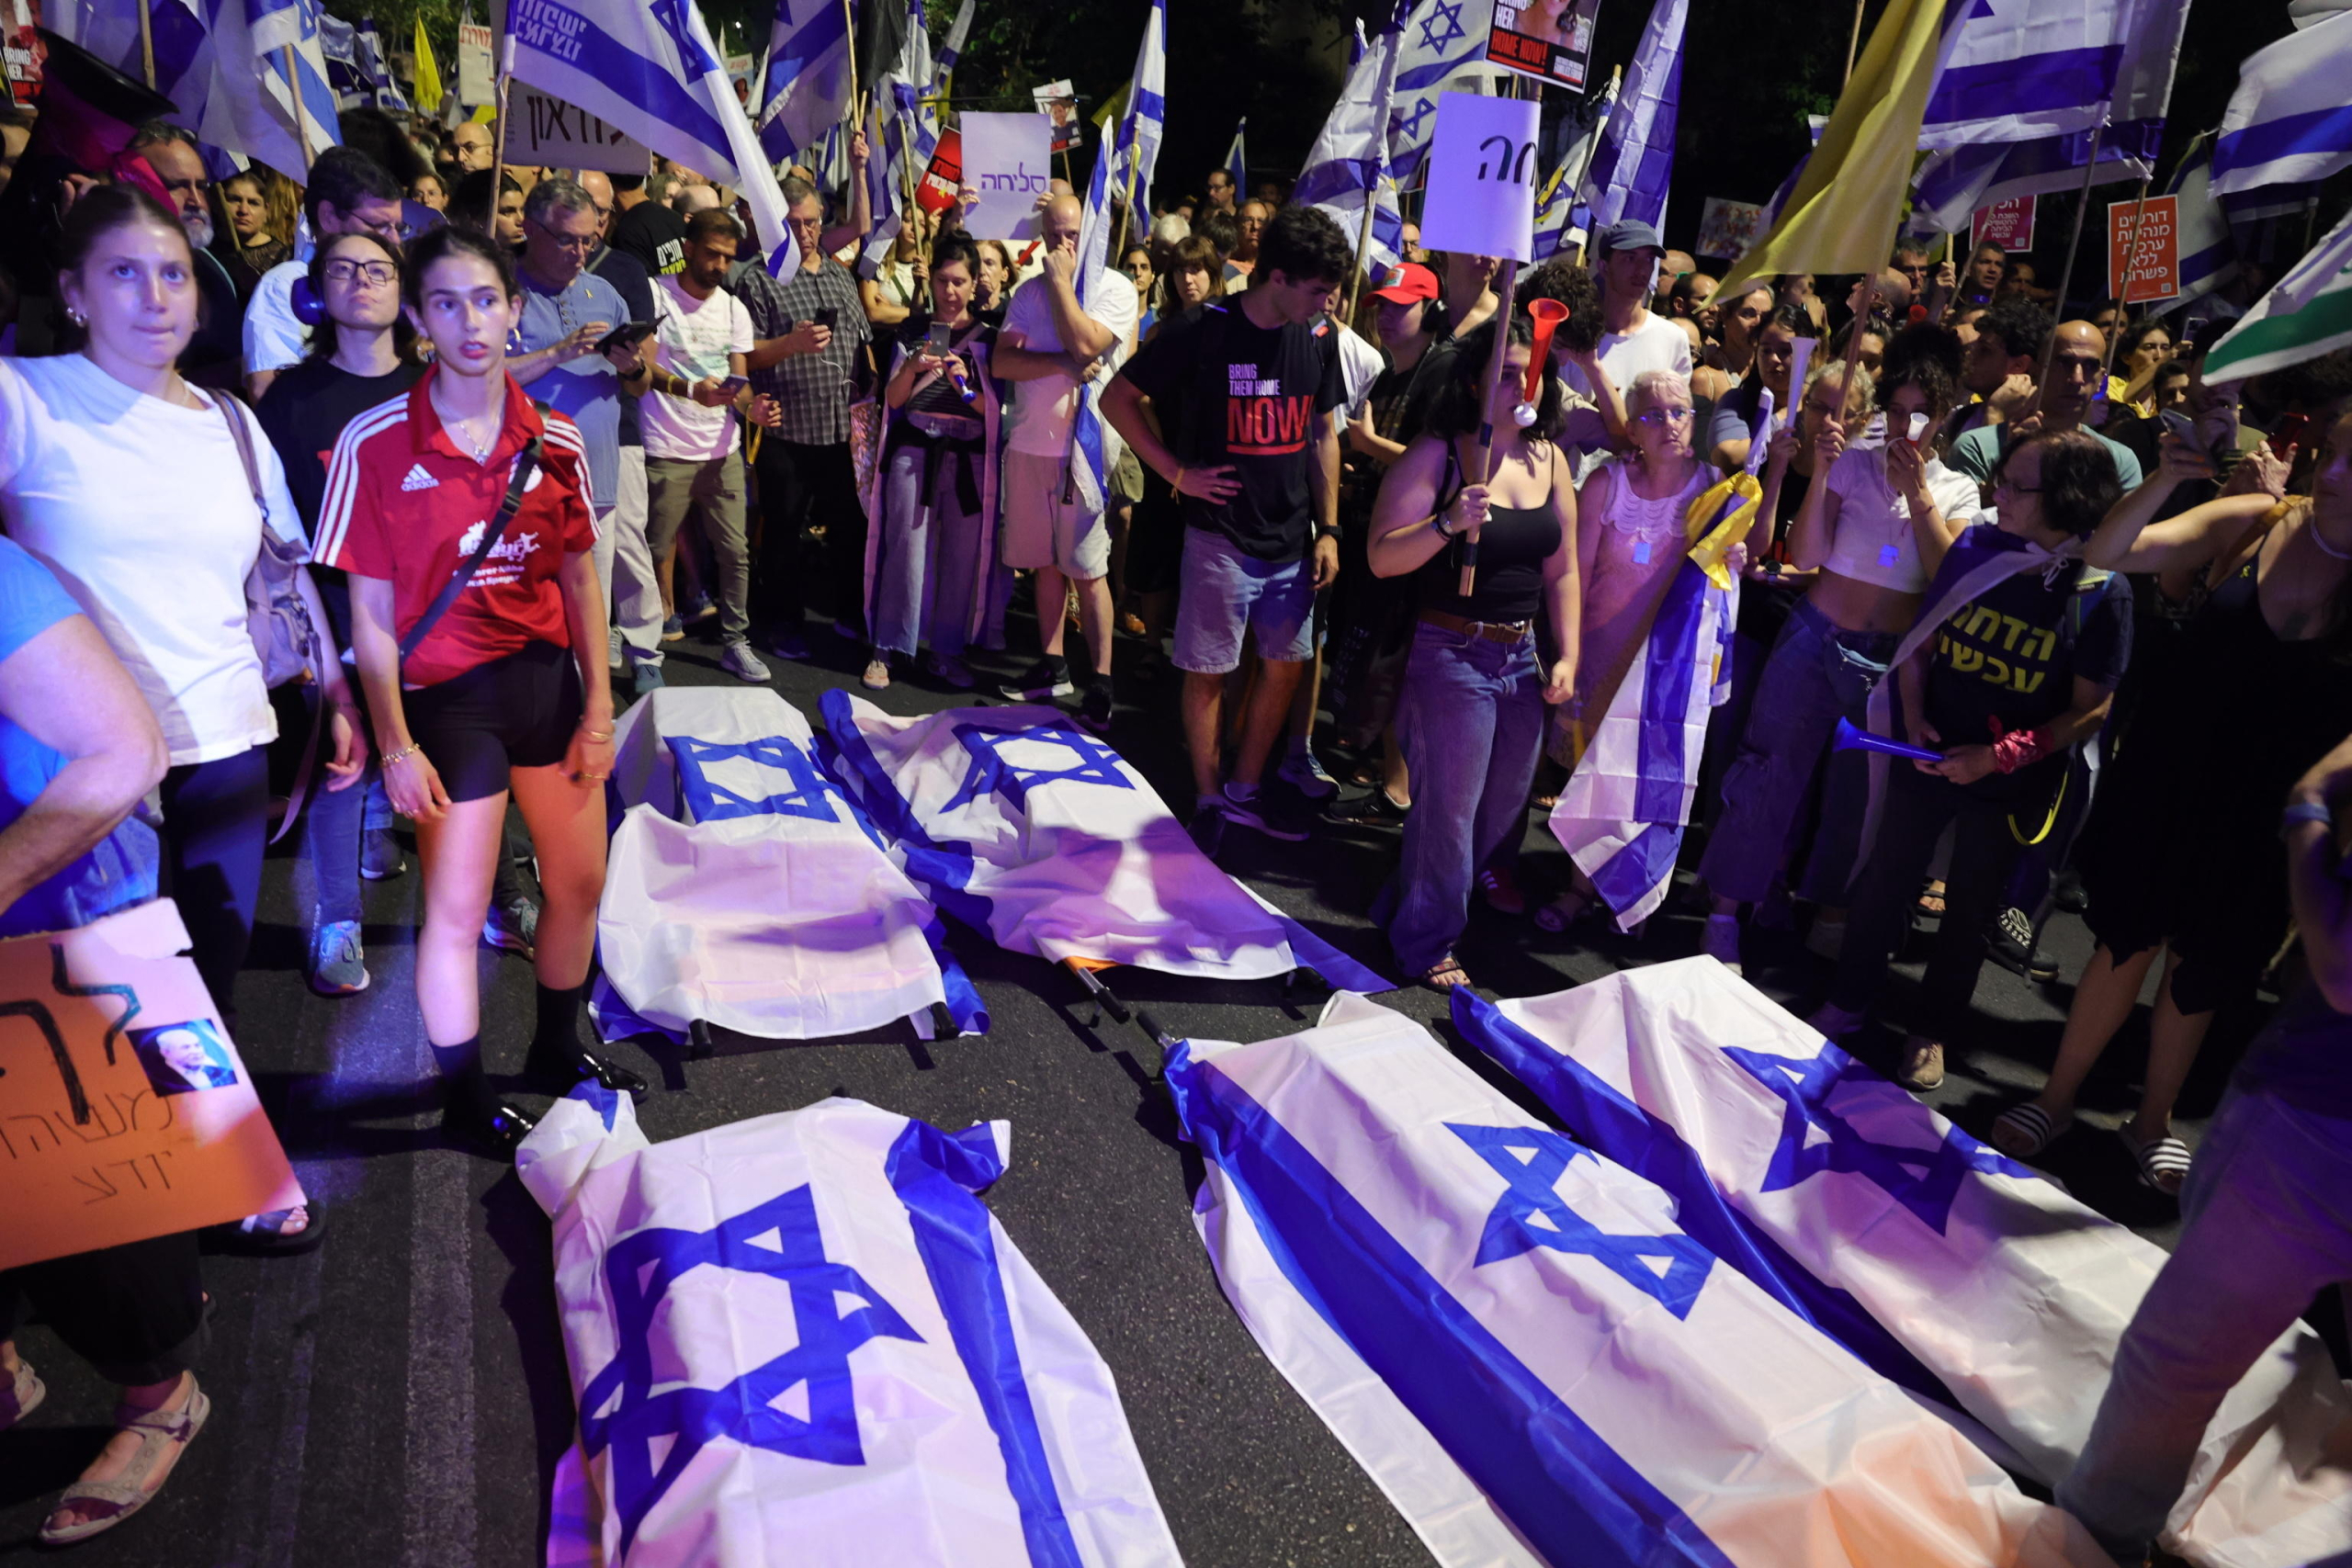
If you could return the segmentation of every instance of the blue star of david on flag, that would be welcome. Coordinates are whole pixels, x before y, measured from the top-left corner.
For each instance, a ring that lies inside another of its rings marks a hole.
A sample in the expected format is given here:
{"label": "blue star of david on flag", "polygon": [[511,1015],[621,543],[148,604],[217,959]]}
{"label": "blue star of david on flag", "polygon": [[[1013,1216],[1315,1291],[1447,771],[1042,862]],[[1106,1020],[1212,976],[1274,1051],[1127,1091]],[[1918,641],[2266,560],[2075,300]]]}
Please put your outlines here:
{"label": "blue star of david on flag", "polygon": [[1442,51],[1446,46],[1467,36],[1462,22],[1463,0],[1457,0],[1453,4],[1439,3],[1422,21],[1420,31],[1420,45],[1423,50],[1433,53]]}
{"label": "blue star of david on flag", "polygon": [[[679,772],[681,790],[696,823],[764,815],[782,815],[830,822],[841,820],[835,799],[846,804],[846,796],[797,743],[780,736],[741,743],[712,742],[689,736],[673,736],[666,740]],[[785,773],[789,788],[754,798],[712,779],[708,765],[737,760]]]}
{"label": "blue star of david on flag", "polygon": [[[986,795],[1001,794],[1016,809],[1026,810],[1028,789],[1045,784],[1069,783],[1132,790],[1136,785],[1124,774],[1120,754],[1097,739],[1069,725],[1050,722],[1018,730],[999,730],[970,723],[957,723],[952,729],[972,761],[956,793],[941,810],[950,812]],[[1063,748],[1073,759],[1067,767],[1027,765],[1005,756],[1003,748],[1015,742]]]}
{"label": "blue star of david on flag", "polygon": [[1835,1045],[1826,1045],[1810,1061],[1729,1046],[1724,1053],[1785,1102],[1784,1124],[1760,1190],[1781,1191],[1822,1172],[1859,1175],[1872,1182],[1939,1235],[1944,1234],[1962,1181],[1968,1173],[2032,1177],[2035,1173],[1951,1125],[1934,1149],[1870,1141],[1826,1104],[1834,1092],[1849,1084],[1887,1089],[1886,1081]]}
{"label": "blue star of david on flag", "polygon": [[1562,1133],[1540,1128],[1473,1126],[1447,1124],[1509,1184],[1486,1221],[1475,1266],[1512,1258],[1538,1247],[1591,1257],[1623,1279],[1649,1294],[1680,1320],[1688,1317],[1715,1258],[1697,1242],[1685,1235],[1612,1235],[1576,1213],[1555,1190],[1560,1178],[1577,1156],[1599,1157]]}
{"label": "blue star of david on flag", "polygon": [[1396,111],[1392,117],[1392,141],[1417,145],[1422,141],[1421,125],[1435,111],[1436,106],[1432,97],[1421,96],[1416,98],[1410,111]]}
{"label": "blue star of david on flag", "polygon": [[681,12],[680,0],[651,0],[650,12],[655,21],[673,39],[686,74],[691,77],[707,75],[720,71],[720,65],[701,44],[686,23]]}
{"label": "blue star of david on flag", "polygon": [[[855,1269],[826,1259],[810,1189],[805,1184],[704,1232],[661,1228],[640,1231],[610,1247],[604,1263],[618,1346],[614,1360],[589,1380],[580,1400],[582,1445],[591,1459],[611,1448],[614,1499],[622,1521],[622,1558],[646,1516],[704,1447],[720,1438],[825,1464],[864,1464],[849,1356],[871,1338],[922,1339]],[[788,1285],[797,1339],[794,1348],[717,1388],[668,1387],[658,1394],[650,1346],[651,1319],[677,1280],[701,1266],[765,1275]],[[792,1416],[783,1405],[794,1390],[802,1390],[807,1417]],[[657,1468],[653,1456],[664,1438],[672,1440]]]}

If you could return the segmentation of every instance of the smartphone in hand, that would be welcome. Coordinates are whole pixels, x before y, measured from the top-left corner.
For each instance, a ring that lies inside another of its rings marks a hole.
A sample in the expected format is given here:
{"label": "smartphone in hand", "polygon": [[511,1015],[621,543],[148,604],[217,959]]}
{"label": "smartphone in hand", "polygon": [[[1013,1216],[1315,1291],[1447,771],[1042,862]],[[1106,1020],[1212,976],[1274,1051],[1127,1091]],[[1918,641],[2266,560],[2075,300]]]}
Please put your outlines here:
{"label": "smartphone in hand", "polygon": [[815,324],[832,330],[836,327],[839,314],[838,307],[831,305],[818,307],[811,319]]}
{"label": "smartphone in hand", "polygon": [[749,386],[748,378],[741,376],[729,376],[720,380],[718,387],[720,391],[730,397],[738,395]]}
{"label": "smartphone in hand", "polygon": [[949,322],[935,320],[930,323],[923,344],[924,350],[928,355],[943,358],[952,352],[953,329]]}
{"label": "smartphone in hand", "polygon": [[631,321],[623,323],[608,333],[594,344],[594,352],[600,355],[608,355],[620,347],[639,342],[654,334],[658,329],[656,323],[650,321]]}

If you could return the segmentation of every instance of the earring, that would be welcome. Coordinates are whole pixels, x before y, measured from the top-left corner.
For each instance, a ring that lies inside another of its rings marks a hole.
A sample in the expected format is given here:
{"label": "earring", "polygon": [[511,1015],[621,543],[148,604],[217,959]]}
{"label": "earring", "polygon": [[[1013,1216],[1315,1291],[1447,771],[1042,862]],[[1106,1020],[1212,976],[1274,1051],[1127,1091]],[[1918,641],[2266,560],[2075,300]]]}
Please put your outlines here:
{"label": "earring", "polygon": [[86,326],[86,320],[84,314],[80,310],[69,307],[66,312],[68,318],[74,326],[80,328]]}

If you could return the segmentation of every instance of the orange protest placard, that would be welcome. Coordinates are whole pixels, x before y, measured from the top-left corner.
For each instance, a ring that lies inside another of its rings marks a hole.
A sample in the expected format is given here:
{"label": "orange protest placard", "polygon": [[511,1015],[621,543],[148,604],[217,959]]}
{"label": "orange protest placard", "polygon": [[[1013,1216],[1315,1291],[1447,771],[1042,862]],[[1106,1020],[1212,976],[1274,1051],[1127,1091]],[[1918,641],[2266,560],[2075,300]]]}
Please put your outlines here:
{"label": "orange protest placard", "polygon": [[301,1203],[302,1193],[195,966],[183,953],[188,941],[175,904],[162,898],[76,931],[0,942],[0,1269],[204,1226]]}
{"label": "orange protest placard", "polygon": [[2179,293],[2177,197],[2165,196],[2109,204],[2109,296],[2133,305],[2175,298]]}

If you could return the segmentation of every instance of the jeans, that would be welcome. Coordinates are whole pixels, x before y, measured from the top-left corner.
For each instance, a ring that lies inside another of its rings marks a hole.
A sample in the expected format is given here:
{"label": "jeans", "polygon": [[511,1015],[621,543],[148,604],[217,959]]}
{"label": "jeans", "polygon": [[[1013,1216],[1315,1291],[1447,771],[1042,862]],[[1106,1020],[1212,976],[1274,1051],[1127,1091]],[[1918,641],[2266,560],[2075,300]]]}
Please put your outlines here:
{"label": "jeans", "polygon": [[699,518],[703,533],[718,561],[714,597],[718,605],[721,640],[725,644],[741,643],[747,637],[750,561],[746,534],[745,480],[741,452],[729,451],[724,457],[707,460],[684,460],[648,457],[648,545],[655,565],[672,560],[678,547],[680,531],[690,512]]}
{"label": "jeans", "polygon": [[942,461],[931,501],[922,499],[929,454],[918,446],[901,446],[891,452],[884,485],[882,534],[876,563],[868,640],[875,650],[911,654],[922,640],[944,656],[961,657],[967,645],[976,591],[989,564],[980,558],[981,516],[963,509],[955,473],[963,457],[951,454]]}
{"label": "jeans", "polygon": [[2010,821],[2040,823],[2049,798],[1989,798],[1941,778],[1920,773],[1908,760],[1893,759],[1876,845],[1861,871],[1828,1000],[1842,1010],[1867,1013],[1910,923],[1911,912],[1945,827],[1953,827],[1954,838],[1942,915],[1922,987],[1922,1010],[1913,1031],[1939,1042],[1970,1005],[1984,956],[1984,933],[2023,848]]}
{"label": "jeans", "polygon": [[763,522],[752,605],[754,617],[770,635],[800,635],[808,610],[808,572],[802,546],[808,530],[818,525],[825,528],[823,578],[829,583],[835,618],[862,628],[866,519],[848,443],[812,446],[784,441],[763,436],[756,463]]}
{"label": "jeans", "polygon": [[606,515],[594,554],[600,578],[610,598],[612,626],[618,631],[631,665],[661,665],[663,614],[658,579],[648,537],[649,497],[647,460],[642,446],[625,446],[618,448],[620,459],[616,502]]}
{"label": "jeans", "polygon": [[1480,869],[1515,866],[1545,718],[1532,634],[1510,645],[1464,636],[1424,623],[1417,626],[1396,721],[1413,789],[1414,806],[1405,823],[1401,863],[1383,903],[1394,905],[1387,933],[1399,965],[1408,975],[1420,976],[1446,956],[1466,925],[1471,886]]}
{"label": "jeans", "polygon": [[162,783],[162,891],[175,901],[191,939],[191,957],[223,1021],[234,1032],[233,983],[249,950],[259,892],[267,818],[266,749],[258,746],[232,756],[169,769]]}
{"label": "jeans", "polygon": [[311,865],[316,897],[311,930],[331,923],[363,919],[359,866],[363,830],[391,828],[394,817],[383,789],[380,769],[371,756],[363,780],[339,792],[330,790],[322,764],[315,764],[311,785],[303,808],[303,849]]}
{"label": "jeans", "polygon": [[[1802,602],[1791,612],[1763,669],[1738,755],[1724,777],[1722,815],[1708,839],[1700,875],[1712,894],[1747,904],[1762,901],[1785,860],[1802,821],[1804,804],[1839,717],[1864,724],[1868,699],[1898,640],[1894,635],[1839,630],[1809,602]],[[1823,806],[1814,860],[1815,887],[1834,879],[1838,886],[1826,902],[1840,902],[1860,826],[1861,800],[1848,801],[1843,789]],[[1835,761],[1858,760],[1860,753],[1832,755]]]}
{"label": "jeans", "polygon": [[2083,1451],[2056,1493],[2056,1503],[2083,1521],[2121,1561],[2132,1561],[2158,1533],[2183,1487],[2208,1426],[2225,1395],[2324,1285],[2352,1281],[2352,1122],[2307,1112],[2270,1093],[2233,1091],[2207,1133],[2180,1198],[2184,1224],[2177,1245],[2138,1308],[2118,1348],[2113,1372]]}

